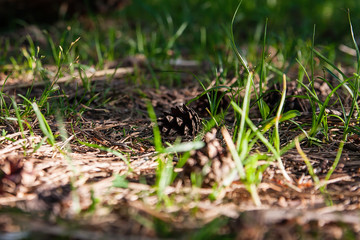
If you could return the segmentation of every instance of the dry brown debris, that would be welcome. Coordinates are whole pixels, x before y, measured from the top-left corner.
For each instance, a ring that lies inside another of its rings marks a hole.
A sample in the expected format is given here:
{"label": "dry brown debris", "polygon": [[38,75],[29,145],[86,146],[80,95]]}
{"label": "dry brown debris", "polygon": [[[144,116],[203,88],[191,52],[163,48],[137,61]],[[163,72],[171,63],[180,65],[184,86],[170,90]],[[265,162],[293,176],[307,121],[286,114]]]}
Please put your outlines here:
{"label": "dry brown debris", "polygon": [[35,175],[33,172],[33,163],[29,159],[25,159],[22,155],[12,154],[10,155],[6,155],[0,159],[0,194],[5,194],[5,193],[9,194],[16,195],[21,192],[25,191],[26,187],[31,185],[35,179]]}

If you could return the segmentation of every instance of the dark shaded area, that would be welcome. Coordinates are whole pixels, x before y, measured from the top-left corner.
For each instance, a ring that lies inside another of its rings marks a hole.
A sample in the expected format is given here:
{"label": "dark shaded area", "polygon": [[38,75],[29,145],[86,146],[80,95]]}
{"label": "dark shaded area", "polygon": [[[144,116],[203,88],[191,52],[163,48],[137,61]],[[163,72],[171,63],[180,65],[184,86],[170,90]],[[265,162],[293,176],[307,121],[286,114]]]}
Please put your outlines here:
{"label": "dark shaded area", "polygon": [[105,13],[121,7],[128,0],[107,0],[103,1],[99,0],[34,0],[30,1],[22,0],[0,0],[0,29],[12,28],[17,26],[19,24],[24,24],[26,23],[31,24],[35,23],[50,24],[55,21],[61,19],[65,19],[77,15],[97,13]]}

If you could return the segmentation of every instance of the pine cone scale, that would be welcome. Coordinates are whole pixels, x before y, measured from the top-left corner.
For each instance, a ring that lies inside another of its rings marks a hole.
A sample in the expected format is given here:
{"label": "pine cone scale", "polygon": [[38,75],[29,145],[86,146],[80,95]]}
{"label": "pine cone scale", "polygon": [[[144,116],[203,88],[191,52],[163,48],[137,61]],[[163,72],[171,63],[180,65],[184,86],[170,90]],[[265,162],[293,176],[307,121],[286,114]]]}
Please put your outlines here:
{"label": "pine cone scale", "polygon": [[158,123],[160,131],[166,136],[169,135],[195,136],[200,129],[200,124],[201,120],[197,114],[193,109],[185,105],[171,108],[170,113],[164,113],[162,117],[158,119]]}
{"label": "pine cone scale", "polygon": [[232,170],[236,167],[230,153],[227,148],[222,147],[220,142],[218,138],[216,138],[216,129],[214,129],[205,135],[204,140],[206,145],[201,149],[192,152],[190,157],[187,161],[183,168],[184,174],[185,176],[190,177],[191,173],[202,174],[203,178],[203,186],[213,186],[214,184],[223,185],[226,177],[228,177]]}

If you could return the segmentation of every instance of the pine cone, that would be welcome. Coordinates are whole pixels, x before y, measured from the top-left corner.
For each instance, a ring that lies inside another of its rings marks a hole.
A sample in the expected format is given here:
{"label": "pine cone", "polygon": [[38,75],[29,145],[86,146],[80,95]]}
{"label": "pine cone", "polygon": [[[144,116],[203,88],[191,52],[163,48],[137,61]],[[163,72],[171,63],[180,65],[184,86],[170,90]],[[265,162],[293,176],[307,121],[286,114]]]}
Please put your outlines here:
{"label": "pine cone", "polygon": [[197,113],[193,109],[188,107],[184,104],[183,106],[179,106],[171,109],[170,113],[165,112],[163,117],[158,119],[158,123],[160,131],[166,136],[173,135],[194,136],[199,132],[200,126],[201,121]]}
{"label": "pine cone", "polygon": [[184,175],[190,178],[191,172],[200,173],[203,175],[203,186],[211,186],[215,184],[222,185],[226,177],[228,177],[232,170],[236,167],[234,161],[232,160],[230,152],[226,148],[222,147],[220,141],[216,137],[216,129],[212,129],[212,131],[207,133],[204,138],[206,145],[201,149],[194,151],[189,158],[183,168]]}

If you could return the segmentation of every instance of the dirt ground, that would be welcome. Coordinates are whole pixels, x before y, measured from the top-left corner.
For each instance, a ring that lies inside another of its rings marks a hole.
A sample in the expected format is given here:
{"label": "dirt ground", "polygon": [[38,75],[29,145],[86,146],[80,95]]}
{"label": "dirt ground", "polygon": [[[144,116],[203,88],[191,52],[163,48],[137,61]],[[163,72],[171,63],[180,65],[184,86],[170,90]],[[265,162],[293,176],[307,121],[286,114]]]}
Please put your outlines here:
{"label": "dirt ground", "polygon": [[[282,156],[283,163],[293,181],[290,185],[285,181],[276,164],[271,164],[264,173],[262,182],[257,186],[262,206],[255,206],[250,195],[241,182],[234,182],[229,186],[218,191],[215,199],[210,197],[215,192],[210,188],[192,188],[177,181],[166,189],[167,201],[160,201],[152,185],[156,182],[157,155],[152,142],[153,132],[145,101],[150,100],[158,116],[174,107],[187,102],[202,92],[201,87],[191,81],[191,77],[184,77],[185,87],[138,88],[130,79],[132,67],[123,69],[110,81],[101,73],[94,77],[92,84],[96,84],[95,93],[105,94],[109,101],[100,107],[103,97],[96,98],[89,107],[82,104],[63,121],[69,138],[62,142],[59,137],[57,149],[45,143],[35,150],[37,145],[44,137],[34,116],[27,119],[34,132],[27,129],[21,134],[15,121],[1,120],[0,131],[6,130],[8,134],[0,138],[0,165],[2,172],[0,190],[0,239],[118,239],[123,236],[128,239],[177,238],[204,239],[208,237],[247,239],[360,239],[360,138],[353,134],[345,145],[340,161],[327,186],[327,193],[322,193],[316,188],[304,162],[295,147]],[[342,135],[337,126],[342,124],[335,118],[329,118],[329,124],[332,128],[330,140],[316,145],[310,145],[305,141],[301,143],[302,149],[311,162],[318,177],[323,179],[334,161]],[[77,102],[83,93],[75,91],[79,79],[68,83],[64,77],[57,83],[67,96],[68,102]],[[302,132],[289,122],[281,125],[281,141],[286,143]],[[19,86],[14,80],[9,79],[4,91],[11,96],[26,92],[27,85]],[[94,147],[95,144],[120,151],[128,158],[129,164],[111,152]],[[311,115],[303,109],[300,116],[294,120],[298,123],[311,123]],[[55,134],[59,134],[59,123],[55,117],[47,117],[48,123]],[[199,100],[190,105],[204,118],[209,117],[200,112],[203,103]],[[45,85],[39,84],[31,92],[35,98],[42,93]],[[126,176],[126,185],[114,187],[120,175]],[[255,123],[260,120],[255,108],[250,114]],[[70,153],[62,154],[66,149],[64,143],[68,143]],[[227,129],[232,130],[230,113]],[[80,141],[94,145],[82,145]],[[81,99],[85,102],[90,99]]]}

